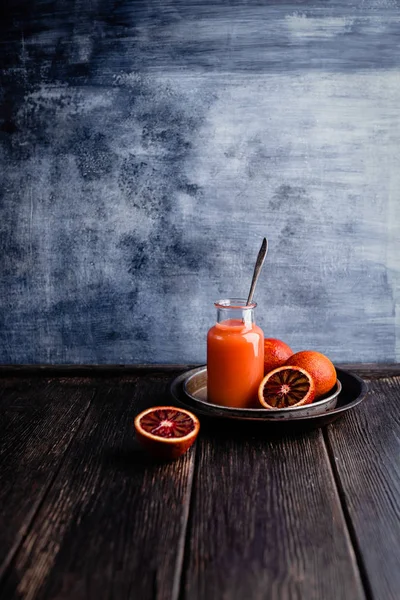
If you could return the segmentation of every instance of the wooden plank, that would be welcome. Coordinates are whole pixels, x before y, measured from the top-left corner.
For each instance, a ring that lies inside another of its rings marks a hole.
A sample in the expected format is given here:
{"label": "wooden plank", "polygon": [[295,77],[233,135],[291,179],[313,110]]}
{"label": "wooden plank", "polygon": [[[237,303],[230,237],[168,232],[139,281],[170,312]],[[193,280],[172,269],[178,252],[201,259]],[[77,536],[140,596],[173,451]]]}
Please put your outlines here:
{"label": "wooden plank", "polygon": [[188,600],[207,600],[211,598],[225,598],[231,600],[284,600],[288,599],[327,600],[357,600],[365,597],[321,432],[315,431],[305,435],[273,439],[266,429],[240,425],[211,433],[201,439],[199,447],[199,466],[195,475],[191,516],[191,525],[185,557],[186,566],[181,597]]}
{"label": "wooden plank", "polygon": [[165,403],[168,377],[155,375],[134,381],[103,380],[87,417],[15,560],[4,588],[5,597],[29,600],[35,598],[70,599],[105,598],[176,599],[178,594],[194,461],[193,449],[175,463],[156,463],[146,457],[135,444],[133,433],[133,416],[148,404]]}
{"label": "wooden plank", "polygon": [[[36,365],[0,365],[0,377],[13,377],[17,376],[28,377],[40,376],[49,377],[85,377],[123,377],[131,375],[139,376],[149,374],[172,374],[176,372],[191,369],[200,366],[195,364],[155,364],[151,365],[147,364],[105,365]],[[363,377],[375,379],[378,378],[394,376],[400,376],[400,363],[387,364],[375,363],[351,363],[339,364],[336,365],[344,369],[349,370]]]}
{"label": "wooden plank", "polygon": [[359,553],[363,573],[375,600],[398,600],[400,592],[400,411],[400,377],[370,382],[370,394],[364,403],[343,419],[329,426],[327,434],[331,454],[348,518],[351,523],[352,535]]}
{"label": "wooden plank", "polygon": [[47,382],[43,380],[12,380],[1,382],[0,415],[0,580],[6,571],[59,468],[64,455],[87,411],[92,395],[91,391],[81,386],[81,381],[71,380],[69,386],[63,386],[56,382]]}
{"label": "wooden plank", "polygon": [[157,364],[151,365],[147,364],[125,365],[36,365],[0,365],[0,377],[34,377],[38,376],[45,377],[92,377],[96,378],[105,377],[115,377],[124,378],[127,376],[140,376],[150,374],[166,374],[170,376],[180,371],[188,370],[200,365],[166,364]]}
{"label": "wooden plank", "polygon": [[378,379],[383,378],[400,376],[400,364],[398,363],[389,364],[373,363],[346,363],[337,365],[341,368],[355,373],[361,377],[368,379]]}

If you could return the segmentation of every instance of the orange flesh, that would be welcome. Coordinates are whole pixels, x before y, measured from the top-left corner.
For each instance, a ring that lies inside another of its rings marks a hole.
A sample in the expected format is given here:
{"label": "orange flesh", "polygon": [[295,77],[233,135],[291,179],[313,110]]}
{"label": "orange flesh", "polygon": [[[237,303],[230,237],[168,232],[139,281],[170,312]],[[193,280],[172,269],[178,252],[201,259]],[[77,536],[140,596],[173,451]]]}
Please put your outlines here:
{"label": "orange flesh", "polygon": [[178,438],[186,436],[195,429],[195,424],[189,415],[176,411],[161,409],[157,409],[143,416],[140,420],[140,424],[143,430],[155,436],[163,438]]}
{"label": "orange flesh", "polygon": [[283,408],[295,405],[300,402],[308,393],[310,389],[310,382],[303,374],[295,371],[285,370],[271,376],[266,383],[263,389],[263,398],[268,405],[275,408]]}
{"label": "orange flesh", "polygon": [[217,324],[209,330],[207,340],[207,394],[209,402],[221,405],[236,407],[247,407],[253,405],[257,399],[258,388],[264,373],[264,338],[262,330],[255,324],[245,324],[240,320],[230,319]]}

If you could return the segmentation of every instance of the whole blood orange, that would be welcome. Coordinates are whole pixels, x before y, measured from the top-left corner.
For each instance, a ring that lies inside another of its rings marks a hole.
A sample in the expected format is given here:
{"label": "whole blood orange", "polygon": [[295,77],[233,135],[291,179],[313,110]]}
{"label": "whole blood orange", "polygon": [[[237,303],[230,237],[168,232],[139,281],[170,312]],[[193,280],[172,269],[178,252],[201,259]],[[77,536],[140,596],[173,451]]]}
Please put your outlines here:
{"label": "whole blood orange", "polygon": [[337,376],[335,368],[330,359],[320,352],[309,350],[305,350],[292,355],[285,363],[287,365],[298,366],[308,371],[314,380],[316,391],[316,397],[319,397],[325,394],[331,390],[337,381]]}
{"label": "whole blood orange", "polygon": [[284,365],[290,356],[293,355],[293,350],[284,342],[278,339],[272,338],[264,338],[264,374],[266,374],[274,369]]}
{"label": "whole blood orange", "polygon": [[155,457],[165,459],[173,459],[177,458],[186,452],[194,442],[199,432],[200,424],[196,416],[189,411],[171,406],[159,406],[147,409],[135,417],[134,424],[136,433],[136,437],[139,443]]}
{"label": "whole blood orange", "polygon": [[305,405],[313,402],[315,395],[315,386],[311,376],[308,372],[300,367],[294,366],[283,366],[272,371],[265,376],[260,384],[258,394],[261,405],[266,408],[271,409],[278,409]]}

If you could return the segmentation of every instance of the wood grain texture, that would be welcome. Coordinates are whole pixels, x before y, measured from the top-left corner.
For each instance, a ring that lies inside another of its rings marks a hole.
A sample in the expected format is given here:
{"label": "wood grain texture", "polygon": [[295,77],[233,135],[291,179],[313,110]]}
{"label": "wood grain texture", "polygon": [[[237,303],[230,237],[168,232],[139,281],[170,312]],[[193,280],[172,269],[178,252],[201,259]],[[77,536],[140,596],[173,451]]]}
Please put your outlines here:
{"label": "wood grain texture", "polygon": [[398,600],[400,591],[400,405],[400,377],[370,382],[370,394],[365,403],[349,414],[341,421],[330,426],[327,433],[331,453],[348,518],[356,545],[360,554],[360,561],[374,600]]}
{"label": "wood grain texture", "polygon": [[392,377],[396,377],[400,376],[400,363],[383,364],[381,363],[344,363],[346,364],[336,363],[340,368],[347,370],[356,374],[363,378],[370,380]]}
{"label": "wood grain texture", "polygon": [[222,432],[217,430],[202,438],[200,447],[199,466],[195,476],[190,535],[186,549],[186,565],[182,591],[182,600],[207,600],[211,598],[225,598],[231,600],[283,600],[289,599],[326,600],[360,600],[364,595],[322,436],[318,431],[299,437],[276,439],[266,439],[261,427],[256,433],[254,426],[243,431],[242,425]]}
{"label": "wood grain texture", "polygon": [[163,464],[151,462],[135,444],[133,432],[133,416],[148,404],[165,403],[166,383],[170,377],[153,375],[134,381],[102,380],[98,385],[97,393],[87,419],[75,439],[72,447],[13,565],[3,591],[7,598],[17,597],[25,600],[40,599],[88,599],[129,598],[167,600],[176,598],[178,593],[194,460],[193,449],[177,462]]}
{"label": "wood grain texture", "polygon": [[4,380],[0,382],[1,395],[0,400],[0,580],[6,571],[14,554],[25,535],[58,470],[64,456],[88,409],[93,393],[82,385],[82,381],[71,379],[67,385],[60,385],[57,381]]}
{"label": "wood grain texture", "polygon": [[[85,364],[77,365],[68,365],[58,364],[52,365],[46,364],[36,365],[0,365],[0,376],[10,378],[18,376],[23,377],[33,377],[37,376],[50,377],[60,377],[87,376],[92,378],[109,377],[118,377],[122,379],[129,375],[138,376],[149,374],[160,374],[164,375],[169,374],[172,376],[178,372],[188,370],[200,366],[197,364],[142,364],[89,365]],[[400,364],[397,369],[400,373]]]}
{"label": "wood grain texture", "polygon": [[[91,365],[87,364],[77,365],[65,365],[61,364],[55,365],[44,364],[40,365],[0,365],[0,376],[8,378],[17,376],[22,377],[62,377],[84,376],[97,378],[104,377],[115,377],[124,378],[128,376],[138,376],[150,374],[157,374],[161,375],[170,374],[172,378],[174,374],[201,366],[200,364],[139,364]],[[400,376],[400,363],[339,363],[335,365],[369,379],[377,379],[394,376]]]}

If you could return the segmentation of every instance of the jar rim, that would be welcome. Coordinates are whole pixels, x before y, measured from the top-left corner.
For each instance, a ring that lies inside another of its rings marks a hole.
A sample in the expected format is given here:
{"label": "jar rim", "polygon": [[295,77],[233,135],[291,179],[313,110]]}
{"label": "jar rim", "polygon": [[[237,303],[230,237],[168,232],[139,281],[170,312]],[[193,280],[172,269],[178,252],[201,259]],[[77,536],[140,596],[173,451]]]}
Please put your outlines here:
{"label": "jar rim", "polygon": [[218,309],[233,309],[248,310],[253,309],[257,307],[257,303],[253,302],[247,305],[247,300],[243,298],[228,298],[222,299],[214,302],[214,306]]}

